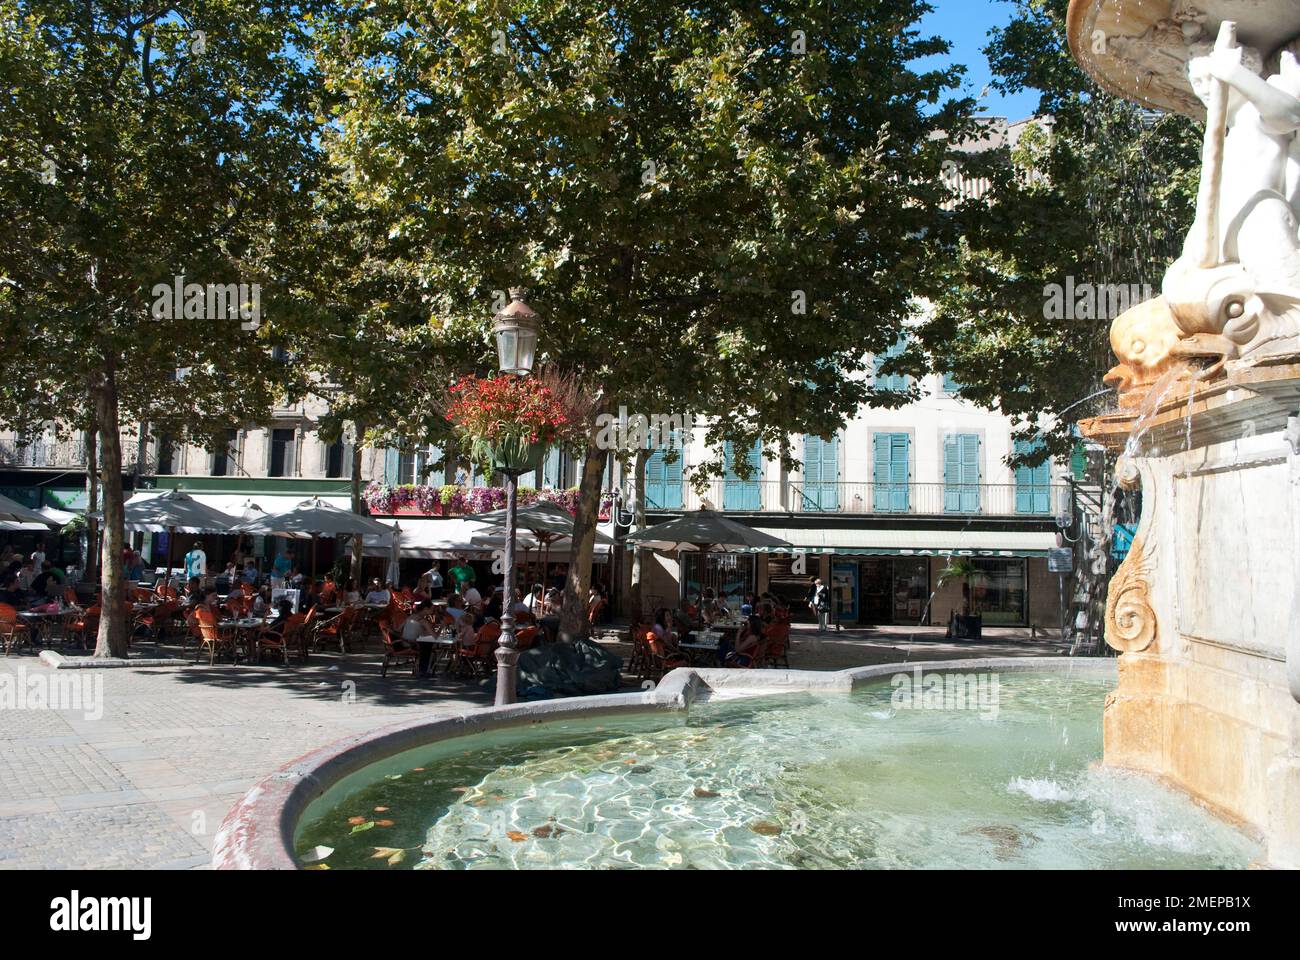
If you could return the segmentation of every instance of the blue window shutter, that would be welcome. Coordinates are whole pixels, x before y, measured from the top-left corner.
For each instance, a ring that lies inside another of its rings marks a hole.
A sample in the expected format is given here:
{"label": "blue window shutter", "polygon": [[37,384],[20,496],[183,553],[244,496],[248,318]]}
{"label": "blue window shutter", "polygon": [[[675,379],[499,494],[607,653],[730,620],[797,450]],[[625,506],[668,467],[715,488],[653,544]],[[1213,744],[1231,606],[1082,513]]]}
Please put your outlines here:
{"label": "blue window shutter", "polygon": [[[1046,514],[1051,512],[1050,479],[1050,464],[1045,462],[1035,467],[1018,467],[1015,471],[1016,492],[1015,497],[1017,513],[1032,514]],[[1042,440],[1032,442],[1016,441],[1015,446],[1016,454],[1032,453],[1042,447]]]}
{"label": "blue window shutter", "polygon": [[944,373],[942,380],[942,391],[946,394],[958,394],[961,390],[961,386],[950,373]]}
{"label": "blue window shutter", "polygon": [[874,482],[873,509],[879,512],[905,512],[909,511],[910,449],[910,435],[897,433],[885,434],[873,435],[873,476]]}
{"label": "blue window shutter", "polygon": [[944,512],[949,513],[955,513],[960,511],[960,490],[958,486],[960,482],[961,462],[959,436],[951,434],[947,434],[944,439]]}
{"label": "blue window shutter", "polygon": [[876,356],[874,366],[875,384],[878,389],[899,392],[909,389],[910,385],[910,377],[904,374],[882,374],[880,370],[886,360],[897,357],[905,352],[907,345],[907,336],[901,337],[882,354]]}
{"label": "blue window shutter", "polygon": [[724,454],[725,464],[723,510],[759,510],[761,501],[759,481],[761,465],[761,442],[756,440],[746,456],[749,465],[750,479],[744,481],[734,470],[733,446],[729,441],[724,444]]}
{"label": "blue window shutter", "polygon": [[385,449],[384,472],[384,483],[389,486],[396,486],[398,482],[400,459],[400,452],[395,448],[390,447]]}
{"label": "blue window shutter", "polygon": [[557,489],[561,486],[560,465],[560,451],[556,448],[549,448],[543,461],[542,476],[542,486],[546,488]]}
{"label": "blue window shutter", "polygon": [[680,509],[682,505],[682,456],[677,432],[673,431],[669,439],[669,445],[676,453],[676,460],[668,464],[665,450],[661,448],[654,451],[647,461],[645,486],[647,507],[659,509]]}
{"label": "blue window shutter", "polygon": [[838,436],[833,436],[829,441],[813,435],[804,435],[804,476],[802,509],[814,511],[838,511]]}

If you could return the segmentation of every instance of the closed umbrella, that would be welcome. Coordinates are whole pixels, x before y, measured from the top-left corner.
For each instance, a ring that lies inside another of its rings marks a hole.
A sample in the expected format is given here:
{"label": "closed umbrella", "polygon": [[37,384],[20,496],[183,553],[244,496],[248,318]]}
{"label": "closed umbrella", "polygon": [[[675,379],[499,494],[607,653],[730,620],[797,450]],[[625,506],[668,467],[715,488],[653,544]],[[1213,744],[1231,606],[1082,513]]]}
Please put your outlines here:
{"label": "closed umbrella", "polygon": [[402,531],[399,524],[395,524],[392,529],[392,550],[387,580],[396,585],[400,585],[400,558]]}

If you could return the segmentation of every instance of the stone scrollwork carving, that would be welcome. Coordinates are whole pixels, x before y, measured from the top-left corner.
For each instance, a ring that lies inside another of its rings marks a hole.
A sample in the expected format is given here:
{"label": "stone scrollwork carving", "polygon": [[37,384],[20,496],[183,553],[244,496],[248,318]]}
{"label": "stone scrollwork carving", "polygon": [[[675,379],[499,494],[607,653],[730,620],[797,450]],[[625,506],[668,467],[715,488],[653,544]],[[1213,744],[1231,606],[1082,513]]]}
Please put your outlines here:
{"label": "stone scrollwork carving", "polygon": [[[1105,639],[1109,646],[1122,653],[1140,652],[1150,646],[1156,635],[1156,617],[1149,598],[1150,584],[1149,552],[1146,544],[1152,533],[1148,519],[1152,514],[1152,504],[1144,503],[1144,519],[1126,557],[1109,584],[1106,608]],[[1124,490],[1136,490],[1141,486],[1142,470],[1135,459],[1123,455],[1117,462],[1115,470],[1118,483]]]}
{"label": "stone scrollwork carving", "polygon": [[1128,554],[1110,583],[1107,597],[1105,639],[1109,646],[1122,653],[1140,652],[1150,646],[1155,637],[1156,619],[1149,598],[1149,584],[1146,560],[1147,552],[1142,538],[1135,538]]}

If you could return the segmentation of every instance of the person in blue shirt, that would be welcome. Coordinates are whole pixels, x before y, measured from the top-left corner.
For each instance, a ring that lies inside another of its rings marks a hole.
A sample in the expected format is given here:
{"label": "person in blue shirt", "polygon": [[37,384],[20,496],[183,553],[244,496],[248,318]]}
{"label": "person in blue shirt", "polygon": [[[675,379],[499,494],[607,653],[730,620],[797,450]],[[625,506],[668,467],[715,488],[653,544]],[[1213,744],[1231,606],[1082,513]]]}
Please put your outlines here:
{"label": "person in blue shirt", "polygon": [[293,552],[287,549],[285,552],[278,555],[273,564],[273,576],[280,581],[284,581],[294,567]]}

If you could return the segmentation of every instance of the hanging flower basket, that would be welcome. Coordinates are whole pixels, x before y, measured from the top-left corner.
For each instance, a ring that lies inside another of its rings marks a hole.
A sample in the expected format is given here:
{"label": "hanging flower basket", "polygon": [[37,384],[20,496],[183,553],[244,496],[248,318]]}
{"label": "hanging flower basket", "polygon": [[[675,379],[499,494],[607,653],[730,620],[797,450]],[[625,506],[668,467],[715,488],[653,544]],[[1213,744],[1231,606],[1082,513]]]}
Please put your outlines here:
{"label": "hanging flower basket", "polygon": [[536,465],[546,447],[567,440],[576,428],[559,399],[549,387],[531,377],[501,376],[484,378],[467,375],[451,387],[451,399],[447,407],[447,418],[453,425],[471,459],[487,470],[518,475]]}

